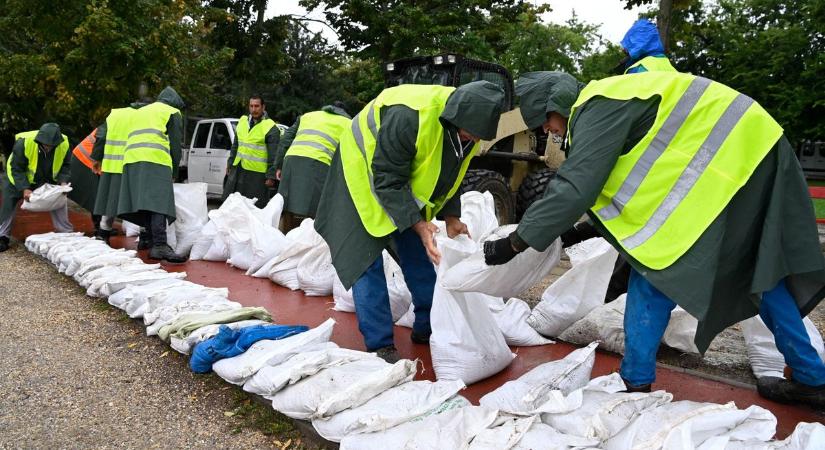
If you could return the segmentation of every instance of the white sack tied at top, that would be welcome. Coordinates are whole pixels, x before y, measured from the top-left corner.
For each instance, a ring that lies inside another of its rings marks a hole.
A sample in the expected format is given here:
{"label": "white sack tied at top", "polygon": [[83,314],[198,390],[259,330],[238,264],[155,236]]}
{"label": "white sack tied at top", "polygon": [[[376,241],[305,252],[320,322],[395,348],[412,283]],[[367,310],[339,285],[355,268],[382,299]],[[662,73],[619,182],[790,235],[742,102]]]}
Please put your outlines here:
{"label": "white sack tied at top", "polygon": [[53,211],[59,209],[66,208],[68,200],[66,194],[73,190],[70,183],[66,185],[61,185],[45,184],[33,190],[31,195],[28,200],[24,200],[21,206],[21,209],[30,211],[39,212]]}
{"label": "white sack tied at top", "polygon": [[176,219],[174,223],[175,243],[174,250],[180,254],[187,256],[200,235],[200,231],[208,221],[207,192],[207,183],[202,183],[173,183]]}

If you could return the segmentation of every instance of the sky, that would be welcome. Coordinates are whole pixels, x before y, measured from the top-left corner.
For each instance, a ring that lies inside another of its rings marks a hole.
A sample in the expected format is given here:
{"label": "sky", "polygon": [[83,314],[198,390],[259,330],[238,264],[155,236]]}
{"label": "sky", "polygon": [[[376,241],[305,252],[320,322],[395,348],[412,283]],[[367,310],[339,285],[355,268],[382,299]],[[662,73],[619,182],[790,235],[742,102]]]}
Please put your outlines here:
{"label": "sky", "polygon": [[[616,43],[620,41],[625,32],[636,19],[640,11],[645,11],[648,7],[634,9],[630,11],[623,9],[624,2],[620,0],[533,0],[537,4],[549,4],[554,10],[543,17],[545,21],[561,24],[571,17],[574,9],[581,21],[598,24],[603,24],[601,30],[605,38]],[[305,15],[307,10],[298,5],[298,0],[276,0],[269,3],[267,16],[290,14]],[[314,31],[321,31],[330,42],[336,42],[335,34],[324,25],[319,23],[307,22],[308,28]],[[309,14],[310,18],[324,19],[322,13],[318,11]]]}

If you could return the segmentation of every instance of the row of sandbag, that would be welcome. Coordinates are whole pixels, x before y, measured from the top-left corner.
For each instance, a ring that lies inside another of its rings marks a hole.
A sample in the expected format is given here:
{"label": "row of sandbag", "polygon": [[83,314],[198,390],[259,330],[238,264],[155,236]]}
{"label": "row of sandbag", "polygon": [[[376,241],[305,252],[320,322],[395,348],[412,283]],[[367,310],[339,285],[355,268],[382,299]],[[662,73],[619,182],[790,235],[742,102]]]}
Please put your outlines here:
{"label": "row of sandbag", "polygon": [[[270,399],[275,409],[293,418],[310,420],[322,436],[341,443],[341,448],[366,449],[388,447],[505,449],[510,448],[701,448],[705,449],[748,448],[813,449],[825,436],[822,424],[800,424],[792,437],[780,442],[768,442],[775,432],[776,420],[770,413],[756,406],[740,411],[733,404],[721,405],[691,402],[671,402],[672,396],[661,391],[648,394],[617,394],[624,387],[617,375],[590,380],[596,343],[572,353],[563,359],[543,364],[481,398],[481,406],[472,406],[457,393],[465,386],[461,381],[412,381],[416,364],[406,359],[391,365],[371,354],[338,348],[330,341],[334,322],[330,320],[313,329],[281,340],[263,340],[252,345],[244,354],[216,362],[212,369],[225,380]],[[177,323],[181,318],[165,308],[187,302],[170,300],[169,295],[193,299],[199,296],[201,307],[225,299],[226,290],[202,287],[173,276],[160,277],[155,268],[136,269],[141,263],[126,262],[134,253],[101,248],[96,242],[75,234],[31,236],[25,246],[53,262],[63,272],[90,286],[99,278],[107,279],[96,290],[98,296],[108,295],[109,302],[144,320],[155,326],[157,321]],[[196,342],[215,332],[215,324],[196,327],[196,317],[188,316],[189,333],[179,324],[158,335],[171,337],[174,348],[186,354]],[[250,326],[261,321],[233,322],[232,326]],[[130,275],[116,276],[113,272],[125,272]],[[448,250],[446,258],[457,257]]]}

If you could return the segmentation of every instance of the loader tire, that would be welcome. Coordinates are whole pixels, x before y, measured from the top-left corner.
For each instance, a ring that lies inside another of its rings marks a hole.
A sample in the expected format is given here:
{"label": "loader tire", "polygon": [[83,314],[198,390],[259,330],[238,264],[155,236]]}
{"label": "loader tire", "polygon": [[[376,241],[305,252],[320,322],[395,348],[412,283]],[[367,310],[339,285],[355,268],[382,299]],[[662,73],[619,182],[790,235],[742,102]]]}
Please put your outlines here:
{"label": "loader tire", "polygon": [[549,168],[542,168],[540,170],[530,173],[523,181],[518,191],[517,202],[517,209],[519,220],[533,202],[543,197],[546,188],[551,179],[555,176],[556,171]]}

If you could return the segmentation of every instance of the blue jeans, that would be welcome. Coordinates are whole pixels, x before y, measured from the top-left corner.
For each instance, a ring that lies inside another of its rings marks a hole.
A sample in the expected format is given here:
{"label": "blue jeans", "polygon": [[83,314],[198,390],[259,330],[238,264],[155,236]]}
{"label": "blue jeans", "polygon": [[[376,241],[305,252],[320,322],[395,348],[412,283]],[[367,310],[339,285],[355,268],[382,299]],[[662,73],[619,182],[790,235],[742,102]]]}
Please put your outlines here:
{"label": "blue jeans", "polygon": [[[364,338],[367,351],[373,351],[385,347],[394,345],[393,334],[394,324],[390,307],[389,294],[383,267],[383,258],[380,254],[376,259],[353,285],[353,297],[360,331]],[[419,237],[411,228],[401,233],[396,232],[391,236],[395,241],[401,269],[408,287],[412,295],[415,315],[413,331],[418,334],[427,335],[431,334],[430,321],[430,312],[436,276],[434,268]]]}
{"label": "blue jeans", "polygon": [[[632,270],[628,290],[624,321],[625,335],[625,354],[622,360],[620,374],[630,385],[637,386],[651,383],[655,380],[656,354],[661,340],[669,321],[671,311],[675,308],[676,304],[648,282],[643,276]],[[772,290],[763,293],[759,315],[774,335],[777,347],[788,365],[793,369],[794,380],[805,385],[814,386],[825,385],[825,365],[811,344],[796,303],[782,279]]]}

